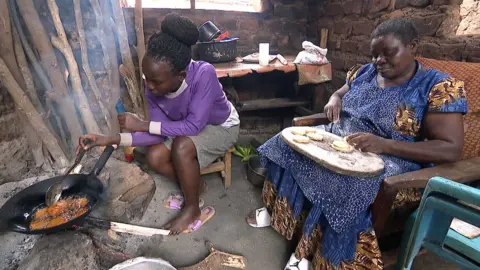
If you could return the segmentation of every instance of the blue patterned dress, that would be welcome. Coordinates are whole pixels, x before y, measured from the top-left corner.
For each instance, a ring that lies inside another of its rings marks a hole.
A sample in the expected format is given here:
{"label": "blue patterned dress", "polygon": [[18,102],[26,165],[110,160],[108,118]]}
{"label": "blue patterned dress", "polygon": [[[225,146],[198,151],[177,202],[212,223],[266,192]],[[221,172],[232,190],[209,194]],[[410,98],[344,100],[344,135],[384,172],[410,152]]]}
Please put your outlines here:
{"label": "blue patterned dress", "polygon": [[[276,200],[285,199],[291,209],[292,217],[279,217],[279,211],[273,211],[272,226],[290,240],[294,229],[285,229],[295,222],[290,219],[298,219],[301,213],[308,209],[302,232],[308,236],[319,226],[322,232],[321,252],[323,257],[333,265],[337,266],[342,262],[351,262],[355,256],[357,240],[360,233],[371,229],[371,216],[368,208],[373,202],[382,182],[386,177],[420,169],[427,165],[389,155],[381,155],[385,165],[384,173],[377,177],[363,178],[341,175],[327,169],[291,149],[277,134],[258,149],[263,164],[268,170],[269,183],[264,186],[274,185]],[[356,66],[348,73],[347,80],[350,90],[343,96],[340,123],[317,127],[343,137],[359,132],[373,133],[378,136],[399,141],[413,142],[423,140],[420,136],[421,123],[426,112],[454,112],[467,113],[467,106],[463,83],[435,70],[424,70],[417,62],[417,71],[412,79],[397,86],[381,88],[377,85],[375,65]]]}

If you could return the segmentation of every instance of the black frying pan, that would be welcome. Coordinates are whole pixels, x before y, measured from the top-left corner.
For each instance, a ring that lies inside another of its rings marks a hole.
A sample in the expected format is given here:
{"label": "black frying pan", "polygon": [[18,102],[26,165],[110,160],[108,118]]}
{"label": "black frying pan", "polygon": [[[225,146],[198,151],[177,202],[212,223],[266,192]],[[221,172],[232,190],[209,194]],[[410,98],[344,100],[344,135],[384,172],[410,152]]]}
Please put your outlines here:
{"label": "black frying pan", "polygon": [[[96,163],[90,174],[73,174],[66,176],[63,175],[47,179],[30,186],[16,194],[5,203],[0,210],[0,230],[8,230],[26,234],[40,234],[56,232],[78,227],[83,224],[86,218],[101,198],[103,194],[104,188],[102,183],[98,178],[98,176],[114,150],[113,146],[107,146]],[[70,196],[88,197],[88,211],[84,214],[61,225],[41,230],[30,230],[29,226],[33,214],[38,208],[45,207],[45,195],[48,188],[53,184],[64,179],[66,188],[62,194],[63,199]]]}

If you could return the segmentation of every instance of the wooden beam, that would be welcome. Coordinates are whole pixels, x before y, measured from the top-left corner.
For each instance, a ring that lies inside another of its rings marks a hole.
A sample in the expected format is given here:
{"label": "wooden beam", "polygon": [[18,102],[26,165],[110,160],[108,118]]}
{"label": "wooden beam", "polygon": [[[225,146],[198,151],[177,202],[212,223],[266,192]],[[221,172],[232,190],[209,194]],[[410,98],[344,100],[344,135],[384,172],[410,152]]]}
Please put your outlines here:
{"label": "wooden beam", "polygon": [[323,48],[327,48],[328,33],[328,29],[326,28],[322,28],[320,32],[320,47]]}
{"label": "wooden beam", "polygon": [[99,126],[103,133],[108,133],[111,129],[111,117],[109,111],[104,104],[103,98],[92,71],[89,64],[89,60],[87,48],[87,42],[82,13],[81,4],[80,0],[73,0],[74,8],[75,19],[78,33],[81,51],[82,67],[87,77],[87,79],[91,89],[94,94],[97,103],[102,113],[108,128],[106,130],[104,126]]}
{"label": "wooden beam", "polygon": [[309,104],[311,102],[307,100],[294,100],[287,98],[274,98],[272,99],[261,99],[245,101],[242,107],[238,110],[243,111],[250,111],[263,109],[284,108],[300,106]]}
{"label": "wooden beam", "polygon": [[[49,36],[44,28],[39,15],[34,5],[33,1],[25,0],[17,0],[18,8],[25,22],[25,24],[30,33],[32,41],[37,51],[42,64],[48,75],[48,77],[55,92],[48,96],[48,98],[56,97],[56,101],[60,108],[60,115],[64,117],[69,132],[73,142],[83,134],[80,123],[75,110],[75,105],[69,94],[67,85],[60,70],[56,56],[51,43],[48,38]],[[73,151],[74,149],[74,145],[68,145]]]}
{"label": "wooden beam", "polygon": [[137,42],[137,50],[139,73],[139,85],[140,89],[139,90],[141,97],[143,101],[143,110],[145,118],[144,120],[149,121],[149,115],[148,102],[145,95],[144,84],[142,77],[143,77],[142,65],[142,61],[144,56],[146,52],[145,38],[144,34],[143,13],[142,0],[136,0],[135,5],[135,27]]}
{"label": "wooden beam", "polygon": [[219,172],[225,169],[225,163],[221,161],[219,161],[214,163],[213,163],[208,166],[200,172],[201,175],[210,174],[210,173]]}
{"label": "wooden beam", "polygon": [[115,28],[119,43],[120,51],[122,58],[122,64],[128,71],[128,73],[132,75],[131,80],[127,86],[128,93],[132,102],[133,106],[134,112],[142,118],[144,117],[143,112],[143,103],[142,96],[140,92],[140,88],[135,73],[135,67],[131,53],[129,44],[128,39],[128,35],[126,29],[126,25],[124,16],[123,11],[118,0],[110,0],[115,23]]}
{"label": "wooden beam", "polygon": [[[58,36],[52,36],[51,39],[52,44],[63,54],[67,62],[70,75],[70,79],[74,93],[76,94],[79,110],[88,133],[99,133],[101,131],[91,110],[89,105],[89,101],[83,89],[77,63],[71,47],[68,41],[60,16],[58,6],[54,0],[48,0],[47,2],[53,21]],[[76,138],[72,139],[74,142]]]}
{"label": "wooden beam", "polygon": [[3,85],[11,95],[15,103],[18,110],[25,114],[27,119],[35,130],[51,154],[56,159],[55,162],[61,167],[66,166],[68,162],[68,159],[60,146],[55,135],[49,130],[42,117],[35,108],[28,97],[18,84],[6,65],[4,61],[0,57],[0,79]]}

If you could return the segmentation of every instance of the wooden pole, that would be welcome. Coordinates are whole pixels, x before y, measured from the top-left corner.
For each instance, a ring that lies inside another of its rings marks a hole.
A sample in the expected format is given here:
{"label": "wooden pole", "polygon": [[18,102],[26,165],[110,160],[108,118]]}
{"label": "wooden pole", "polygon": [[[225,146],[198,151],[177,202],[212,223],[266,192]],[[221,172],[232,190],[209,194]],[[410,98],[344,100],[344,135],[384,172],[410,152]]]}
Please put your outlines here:
{"label": "wooden pole", "polygon": [[[117,101],[121,98],[121,94],[120,77],[116,43],[113,32],[114,30],[112,26],[112,22],[113,20],[111,16],[110,5],[110,1],[103,0],[99,3],[101,3],[101,10],[97,10],[95,13],[96,5],[94,5],[94,11],[97,18],[97,27],[99,27],[100,22],[100,18],[103,19],[102,29],[104,33],[105,43],[104,54],[107,55],[110,61],[110,66],[105,68],[110,72],[111,89],[110,93],[111,99],[107,106],[109,109],[111,114],[112,120],[111,122],[112,126],[111,134],[115,134],[120,132],[119,124],[117,118],[117,113],[115,109],[115,105]],[[97,2],[97,6],[98,4],[97,0],[92,0],[92,4],[93,3]]]}
{"label": "wooden pole", "polygon": [[73,90],[78,98],[78,107],[83,119],[87,132],[92,133],[101,133],[100,129],[88,105],[88,99],[84,93],[77,64],[71,48],[68,42],[63,25],[60,19],[58,7],[56,4],[55,0],[48,0],[48,4],[57,33],[58,36],[51,38],[52,43],[66,58]]}
{"label": "wooden pole", "polygon": [[[41,63],[49,76],[51,84],[55,92],[55,95],[50,95],[49,97],[55,96],[60,108],[60,112],[65,121],[73,143],[76,143],[77,138],[83,134],[80,123],[75,110],[75,106],[69,95],[67,85],[58,66],[58,61],[54,52],[52,45],[48,39],[48,35],[43,26],[39,16],[33,3],[31,0],[17,0],[18,7],[24,19],[26,25],[31,35],[31,39],[35,46],[41,59]],[[70,147],[73,151],[73,146]]]}
{"label": "wooden pole", "polygon": [[[16,49],[13,39],[13,33],[15,33],[12,29],[9,11],[8,2],[6,1],[0,1],[0,57],[4,60],[7,67],[11,72],[14,79],[23,89],[27,89],[24,77],[15,57]],[[42,142],[36,133],[32,128],[24,112],[19,110],[17,115],[18,115],[22,123],[24,134],[26,135],[28,143],[37,167],[41,167],[45,162],[42,149]],[[28,94],[34,99],[35,107],[43,109],[36,93],[32,87],[28,87]],[[47,171],[50,168],[44,167]]]}
{"label": "wooden pole", "polygon": [[[102,113],[107,125],[109,131],[111,127],[110,123],[111,119],[110,114],[103,102],[102,94],[101,94],[90,67],[89,62],[87,47],[86,37],[83,22],[81,6],[80,0],[73,0],[77,30],[79,34],[79,38],[81,50],[82,65],[90,86]],[[104,133],[108,131],[103,130]]]}
{"label": "wooden pole", "polygon": [[142,117],[143,117],[143,104],[142,97],[139,91],[138,83],[135,74],[135,67],[132,58],[128,41],[128,34],[127,36],[125,21],[122,8],[119,1],[115,0],[111,0],[112,7],[112,11],[114,16],[116,27],[120,48],[120,52],[122,56],[122,63],[125,68],[128,69],[128,73],[134,74],[131,82],[132,88],[128,88],[129,95],[131,99],[135,113]]}
{"label": "wooden pole", "polygon": [[[15,7],[15,3],[11,0],[8,4],[13,5],[10,9],[12,13],[12,20],[16,31],[13,32],[15,55],[27,87],[27,92],[35,107],[36,105],[37,99],[39,107],[36,107],[39,112],[46,118],[51,114],[54,118],[63,144],[62,144],[64,151],[69,152],[69,147],[66,132],[69,130],[64,129],[64,125],[53,104],[52,99],[48,96],[50,93],[54,93],[53,89],[47,76],[35,56],[30,45],[27,40],[20,23],[19,16]],[[45,104],[48,110],[47,111],[40,109],[41,105],[36,92],[32,74],[30,71],[26,56],[30,59],[30,63],[40,80],[47,93],[47,98],[45,98]],[[55,129],[51,128],[52,132]]]}
{"label": "wooden pole", "polygon": [[29,122],[54,158],[56,163],[61,167],[63,167],[67,165],[68,160],[65,154],[61,149],[55,135],[50,132],[42,117],[35,108],[25,93],[18,84],[8,68],[4,61],[0,57],[0,78],[3,84],[9,92],[19,110],[26,115]]}
{"label": "wooden pole", "polygon": [[143,22],[143,13],[142,0],[136,0],[135,7],[135,26],[137,41],[137,51],[139,70],[139,89],[142,101],[143,101],[143,111],[145,116],[145,120],[149,121],[149,114],[148,103],[146,99],[143,81],[142,61],[146,51],[144,31]]}
{"label": "wooden pole", "polygon": [[113,41],[110,45],[107,40],[107,34],[104,30],[103,23],[103,16],[102,11],[99,4],[97,0],[90,0],[91,5],[95,16],[96,22],[96,28],[94,33],[99,41],[102,48],[104,68],[108,75],[109,84],[107,89],[103,89],[103,97],[105,98],[105,102],[108,108],[115,103],[112,102],[112,92],[118,91],[118,89],[110,89],[113,85],[113,79],[112,74],[116,69],[112,69],[111,62],[111,58],[110,51],[116,52],[115,48],[115,44]]}
{"label": "wooden pole", "polygon": [[321,29],[320,38],[320,47],[323,48],[327,48],[328,33],[328,29],[324,28]]}

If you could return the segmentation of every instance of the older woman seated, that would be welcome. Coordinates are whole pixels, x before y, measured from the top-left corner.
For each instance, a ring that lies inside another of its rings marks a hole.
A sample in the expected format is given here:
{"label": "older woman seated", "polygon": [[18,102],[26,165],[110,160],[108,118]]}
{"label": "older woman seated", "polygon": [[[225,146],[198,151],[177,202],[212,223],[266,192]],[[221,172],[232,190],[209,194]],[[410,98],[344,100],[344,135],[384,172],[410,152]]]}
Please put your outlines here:
{"label": "older woman seated", "polygon": [[266,208],[258,209],[247,220],[252,227],[271,226],[289,240],[294,239],[299,242],[285,269],[307,269],[311,263],[314,269],[381,269],[383,265],[376,237],[372,227],[369,206],[373,203],[383,179],[390,176],[420,169],[433,163],[453,162],[460,158],[464,137],[462,115],[467,112],[464,83],[436,70],[425,69],[414,58],[418,43],[418,32],[412,22],[400,19],[393,19],[382,23],[372,32],[371,47],[373,63],[355,67],[348,72],[346,84],[332,95],[325,109],[328,117],[333,123],[319,128],[346,138],[349,143],[361,151],[379,154],[386,165],[383,174],[377,177],[364,178],[340,175],[321,166],[291,149],[276,135],[258,149],[264,166],[268,169],[268,179],[265,183],[262,195]]}

